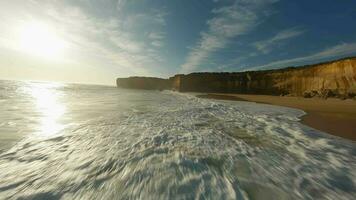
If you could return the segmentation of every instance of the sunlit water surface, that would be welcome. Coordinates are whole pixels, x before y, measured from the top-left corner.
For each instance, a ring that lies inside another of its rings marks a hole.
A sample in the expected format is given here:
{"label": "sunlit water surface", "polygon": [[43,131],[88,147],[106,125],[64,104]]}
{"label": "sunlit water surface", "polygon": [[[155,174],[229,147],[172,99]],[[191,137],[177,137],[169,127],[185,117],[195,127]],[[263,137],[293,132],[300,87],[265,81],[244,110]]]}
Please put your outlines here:
{"label": "sunlit water surface", "polygon": [[192,95],[172,92],[125,90],[113,87],[27,82],[0,81],[0,199],[190,199],[353,199],[356,195],[355,187],[356,175],[356,145],[350,141],[326,135],[301,124],[298,118],[305,113],[301,111],[287,108],[244,102],[233,102],[199,99]]}

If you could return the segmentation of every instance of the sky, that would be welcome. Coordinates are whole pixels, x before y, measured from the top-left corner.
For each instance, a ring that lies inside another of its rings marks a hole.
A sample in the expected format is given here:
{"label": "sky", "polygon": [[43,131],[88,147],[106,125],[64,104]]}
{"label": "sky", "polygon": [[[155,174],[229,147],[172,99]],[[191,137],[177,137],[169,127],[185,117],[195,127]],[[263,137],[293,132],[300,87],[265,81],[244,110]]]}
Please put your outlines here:
{"label": "sky", "polygon": [[270,69],[314,63],[356,55],[356,0],[300,0],[296,1],[286,0],[25,0],[0,1],[0,79],[37,80],[99,84],[114,84],[117,77],[138,76],[153,76],[166,78],[178,73],[186,73],[205,71],[227,72]]}

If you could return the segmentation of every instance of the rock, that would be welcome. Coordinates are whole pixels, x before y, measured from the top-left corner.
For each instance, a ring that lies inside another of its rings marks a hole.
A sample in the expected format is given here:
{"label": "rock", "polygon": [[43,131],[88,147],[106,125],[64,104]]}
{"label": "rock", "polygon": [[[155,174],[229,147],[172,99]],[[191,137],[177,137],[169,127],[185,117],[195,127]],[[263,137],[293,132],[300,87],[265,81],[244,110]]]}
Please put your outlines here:
{"label": "rock", "polygon": [[311,97],[315,97],[319,96],[319,95],[318,91],[313,90],[312,92],[311,90]]}
{"label": "rock", "polygon": [[306,91],[306,92],[303,93],[303,97],[306,98],[311,98],[312,96],[311,92]]}
{"label": "rock", "polygon": [[303,93],[303,97],[306,98],[310,98],[319,96],[319,93],[317,91],[313,90],[314,91],[306,91]]}
{"label": "rock", "polygon": [[348,93],[347,96],[347,98],[352,98],[356,97],[356,93]]}
{"label": "rock", "polygon": [[356,89],[355,88],[351,88],[346,92],[347,94],[347,98],[355,98],[356,96]]}
{"label": "rock", "polygon": [[323,90],[322,89],[321,96],[322,98],[326,99],[330,97],[335,97],[335,94],[331,91],[333,90],[327,89]]}

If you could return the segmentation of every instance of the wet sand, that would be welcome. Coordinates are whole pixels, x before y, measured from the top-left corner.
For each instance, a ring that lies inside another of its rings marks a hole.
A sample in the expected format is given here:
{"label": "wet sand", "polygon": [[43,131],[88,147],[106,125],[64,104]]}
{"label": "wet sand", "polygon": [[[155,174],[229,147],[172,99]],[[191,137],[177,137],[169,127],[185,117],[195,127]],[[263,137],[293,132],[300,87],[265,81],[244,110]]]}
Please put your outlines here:
{"label": "wet sand", "polygon": [[211,94],[196,95],[199,97],[204,98],[209,98],[225,100],[249,101],[253,102],[270,104],[294,108],[300,109],[308,113],[302,117],[302,123],[314,128],[333,135],[356,141],[356,101],[354,100],[327,99],[315,98],[290,97],[286,97],[263,95],[252,95],[211,93]]}

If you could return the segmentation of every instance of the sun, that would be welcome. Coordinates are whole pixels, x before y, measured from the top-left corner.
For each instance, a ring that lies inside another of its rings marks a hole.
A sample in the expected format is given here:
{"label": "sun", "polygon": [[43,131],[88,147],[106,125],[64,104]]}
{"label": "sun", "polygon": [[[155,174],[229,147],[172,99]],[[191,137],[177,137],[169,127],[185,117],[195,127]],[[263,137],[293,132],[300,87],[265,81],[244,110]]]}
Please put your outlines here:
{"label": "sun", "polygon": [[46,24],[38,22],[25,23],[21,30],[20,37],[20,41],[21,49],[26,52],[32,55],[38,56],[51,59],[56,58],[60,58],[64,51],[66,44],[61,38],[59,38],[55,31],[51,27]]}

